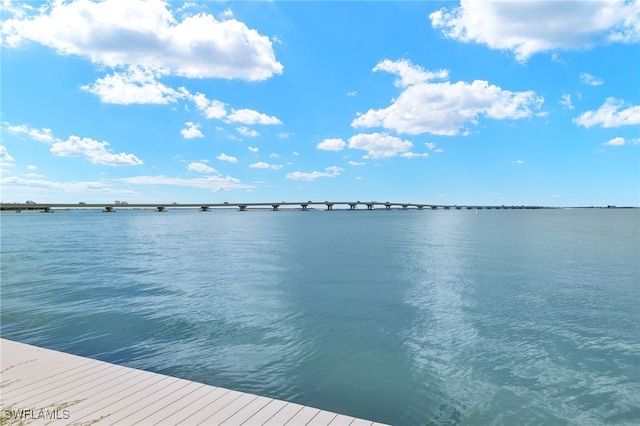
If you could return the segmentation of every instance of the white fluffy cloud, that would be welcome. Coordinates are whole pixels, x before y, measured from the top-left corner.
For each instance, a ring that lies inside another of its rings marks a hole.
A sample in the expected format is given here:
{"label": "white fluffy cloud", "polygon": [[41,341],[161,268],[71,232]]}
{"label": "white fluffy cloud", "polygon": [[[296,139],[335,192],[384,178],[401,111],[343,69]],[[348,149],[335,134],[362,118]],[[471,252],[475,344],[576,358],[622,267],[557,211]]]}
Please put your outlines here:
{"label": "white fluffy cloud", "polygon": [[536,53],[564,49],[574,49],[589,48],[598,43],[615,42],[631,43],[640,40],[640,4],[637,0],[551,1],[525,1],[461,0],[459,6],[440,9],[430,15],[432,26],[441,30],[446,37],[463,42],[473,42],[486,45],[491,48],[512,51],[518,61],[523,62]]}
{"label": "white fluffy cloud", "polygon": [[361,134],[353,135],[349,140],[349,148],[368,151],[364,158],[369,158],[376,159],[393,157],[408,152],[414,145],[409,141],[403,140],[397,137],[385,133]]}
{"label": "white fluffy cloud", "polygon": [[210,174],[215,173],[218,171],[217,170],[209,166],[203,162],[191,162],[187,167],[188,170],[197,172],[205,174]]}
{"label": "white fluffy cloud", "polygon": [[24,133],[32,139],[36,141],[47,143],[53,143],[55,139],[52,134],[51,129],[45,128],[39,130],[31,128],[28,126],[23,124],[21,125],[11,125],[5,121],[4,124],[9,132],[15,134]]}
{"label": "white fluffy cloud", "polygon": [[441,135],[458,135],[466,124],[476,124],[480,116],[496,119],[520,119],[530,117],[534,114],[532,109],[539,109],[543,101],[542,97],[536,96],[533,91],[513,92],[490,84],[486,81],[477,80],[470,83],[460,81],[455,83],[447,82],[432,82],[431,79],[439,79],[447,77],[447,72],[442,70],[435,72],[427,71],[405,60],[396,61],[384,60],[372,70],[390,72],[398,76],[395,84],[403,89],[401,93],[388,107],[380,109],[372,109],[356,117],[351,124],[354,128],[365,128],[380,127],[400,133],[416,135],[426,133]]}
{"label": "white fluffy cloud", "polygon": [[257,163],[250,164],[249,167],[252,168],[266,169],[277,170],[283,167],[281,166],[283,165],[275,165],[264,162],[255,162]]}
{"label": "white fluffy cloud", "polygon": [[341,151],[347,145],[342,139],[336,138],[331,139],[326,139],[317,144],[317,148],[321,150],[334,151]]}
{"label": "white fluffy cloud", "polygon": [[616,137],[603,144],[605,146],[615,146],[632,145],[636,145],[640,144],[640,138],[630,139],[626,139],[622,137]]}
{"label": "white fluffy cloud", "polygon": [[311,172],[299,172],[299,171],[288,173],[285,177],[292,180],[297,180],[312,181],[319,178],[326,177],[335,177],[339,175],[345,169],[335,166],[326,167],[324,172],[315,171]]}
{"label": "white fluffy cloud", "polygon": [[65,141],[56,140],[51,147],[50,151],[54,156],[71,157],[84,157],[92,163],[112,166],[129,165],[143,165],[142,161],[134,155],[125,153],[113,154],[107,150],[109,143],[105,141],[99,142],[89,138],[82,138],[72,135]]}
{"label": "white fluffy cloud", "polygon": [[142,165],[144,162],[133,154],[128,154],[123,152],[118,154],[113,154],[106,149],[110,145],[107,141],[99,142],[89,138],[83,138],[73,135],[69,137],[66,141],[54,137],[51,130],[47,128],[41,129],[34,129],[26,125],[13,125],[3,122],[9,132],[15,134],[25,134],[35,141],[43,142],[51,145],[50,151],[54,156],[69,157],[83,157],[95,164],[99,164],[112,166],[129,165]]}
{"label": "white fluffy cloud", "polygon": [[184,91],[179,91],[169,87],[156,80],[164,73],[158,71],[148,70],[138,67],[132,66],[121,72],[115,72],[102,78],[98,78],[92,85],[84,85],[80,88],[98,96],[103,103],[127,105],[134,104],[164,104],[175,102],[180,98],[185,97]]}
{"label": "white fluffy cloud", "polygon": [[570,94],[565,94],[563,95],[562,95],[560,100],[559,102],[564,108],[569,109],[574,109],[574,107],[572,103],[571,96]]}
{"label": "white fluffy cloud", "polygon": [[49,47],[64,55],[79,55],[98,65],[112,67],[140,66],[146,69],[164,69],[176,75],[192,78],[212,77],[230,79],[263,80],[282,72],[283,66],[276,60],[270,39],[236,19],[218,20],[213,15],[202,13],[179,19],[173,13],[168,2],[160,0],[107,0],[98,2],[76,0],[67,2],[56,1],[38,9],[26,7],[3,22],[1,31],[4,44],[12,47],[20,45],[25,41],[33,41]]}
{"label": "white fluffy cloud", "polygon": [[228,176],[224,177],[220,176],[211,176],[188,179],[184,178],[174,178],[161,175],[156,176],[140,176],[124,178],[118,180],[127,184],[138,185],[161,185],[198,188],[207,189],[214,191],[238,189],[251,189],[253,186],[241,183],[238,179]]}
{"label": "white fluffy cloud", "polygon": [[103,182],[90,181],[80,182],[58,182],[39,179],[26,179],[15,176],[10,176],[0,179],[0,184],[9,186],[9,185],[15,189],[24,188],[35,188],[67,192],[90,192],[111,193],[115,192],[131,194],[133,192],[124,190],[116,191],[110,188]]}
{"label": "white fluffy cloud", "polygon": [[580,77],[582,84],[584,84],[594,86],[598,86],[604,84],[604,80],[601,79],[593,76],[593,75],[586,73],[582,73],[581,72]]}
{"label": "white fluffy cloud", "polygon": [[232,113],[227,116],[227,121],[232,122],[236,122],[249,125],[257,124],[270,125],[283,124],[277,117],[271,116],[249,109],[240,109],[238,110],[233,110]]}
{"label": "white fluffy cloud", "polygon": [[248,149],[249,150],[252,152],[256,153],[260,150],[259,149],[258,147],[253,147],[249,146]]}
{"label": "white fluffy cloud", "polygon": [[247,127],[241,126],[236,128],[237,131],[242,135],[246,137],[256,137],[260,135],[259,132],[256,131],[252,129],[248,129]]}
{"label": "white fluffy cloud", "polygon": [[235,157],[224,154],[226,153],[221,153],[220,155],[216,157],[218,160],[233,163],[237,163],[238,161],[239,160]]}
{"label": "white fluffy cloud", "polygon": [[14,158],[9,154],[5,146],[0,145],[0,163],[10,162],[14,162]]}
{"label": "white fluffy cloud", "polygon": [[186,127],[181,130],[181,135],[186,139],[200,138],[204,137],[204,135],[200,130],[200,125],[196,123],[190,122],[186,122],[185,125]]}
{"label": "white fluffy cloud", "polygon": [[588,128],[595,125],[600,125],[605,128],[618,127],[625,125],[635,125],[640,124],[640,106],[631,106],[625,109],[620,110],[626,103],[622,100],[618,100],[612,97],[606,99],[605,103],[597,111],[586,111],[574,120],[575,123]]}
{"label": "white fluffy cloud", "polygon": [[226,106],[224,103],[218,100],[209,100],[204,94],[200,93],[196,93],[195,95],[189,94],[186,96],[190,99],[195,103],[197,109],[203,113],[206,118],[213,119],[222,119],[227,115]]}
{"label": "white fluffy cloud", "polygon": [[418,153],[410,152],[406,152],[400,155],[403,157],[406,158],[430,157],[429,156],[429,153]]}

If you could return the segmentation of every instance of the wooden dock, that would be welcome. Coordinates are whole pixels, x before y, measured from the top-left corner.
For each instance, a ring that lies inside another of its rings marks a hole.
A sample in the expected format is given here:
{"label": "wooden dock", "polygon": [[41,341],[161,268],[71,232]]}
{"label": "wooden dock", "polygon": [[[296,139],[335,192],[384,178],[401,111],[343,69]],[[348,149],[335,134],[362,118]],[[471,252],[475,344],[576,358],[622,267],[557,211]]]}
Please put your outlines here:
{"label": "wooden dock", "polygon": [[330,425],[373,426],[377,423],[297,404],[222,388],[55,351],[0,338],[0,424],[31,425],[57,424],[74,425],[179,425]]}

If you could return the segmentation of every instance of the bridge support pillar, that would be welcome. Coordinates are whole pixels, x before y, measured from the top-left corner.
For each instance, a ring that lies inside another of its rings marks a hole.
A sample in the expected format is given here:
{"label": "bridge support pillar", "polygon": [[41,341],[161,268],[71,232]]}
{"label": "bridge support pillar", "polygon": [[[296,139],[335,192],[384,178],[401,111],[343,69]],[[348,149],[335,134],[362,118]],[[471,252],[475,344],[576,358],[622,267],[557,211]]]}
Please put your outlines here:
{"label": "bridge support pillar", "polygon": [[162,206],[158,206],[156,211],[159,212],[166,212],[166,207]]}
{"label": "bridge support pillar", "polygon": [[389,203],[385,203],[385,208],[386,210],[390,210],[391,208],[391,204]]}
{"label": "bridge support pillar", "polygon": [[107,206],[106,206],[104,211],[103,209],[103,212],[112,213],[110,212],[115,212],[114,208],[111,206]]}
{"label": "bridge support pillar", "polygon": [[54,212],[51,208],[47,206],[48,207],[44,207],[43,210],[44,213],[52,213]]}
{"label": "bridge support pillar", "polygon": [[432,211],[433,210],[437,210],[438,207],[436,206],[431,206]]}
{"label": "bridge support pillar", "polygon": [[247,207],[247,205],[239,205],[238,208],[239,206],[239,211],[246,211]]}
{"label": "bridge support pillar", "polygon": [[209,206],[202,206],[200,210],[200,211],[205,212],[211,211],[210,210]]}
{"label": "bridge support pillar", "polygon": [[403,210],[407,210],[408,209],[408,205],[407,204],[403,204],[402,207]]}
{"label": "bridge support pillar", "polygon": [[356,208],[356,204],[354,203],[350,203],[349,206],[349,210],[355,210]]}
{"label": "bridge support pillar", "polygon": [[308,204],[301,204],[301,208],[303,211],[307,211],[308,209]]}
{"label": "bridge support pillar", "polygon": [[327,210],[333,210],[333,205],[335,205],[331,203],[327,203],[326,206],[327,206]]}
{"label": "bridge support pillar", "polygon": [[424,206],[422,205],[417,205],[417,209],[419,210],[423,210]]}
{"label": "bridge support pillar", "polygon": [[273,204],[272,207],[273,211],[278,211],[279,205],[277,204]]}
{"label": "bridge support pillar", "polygon": [[374,206],[374,204],[372,203],[367,203],[366,206],[367,204],[367,209],[370,210],[372,210]]}

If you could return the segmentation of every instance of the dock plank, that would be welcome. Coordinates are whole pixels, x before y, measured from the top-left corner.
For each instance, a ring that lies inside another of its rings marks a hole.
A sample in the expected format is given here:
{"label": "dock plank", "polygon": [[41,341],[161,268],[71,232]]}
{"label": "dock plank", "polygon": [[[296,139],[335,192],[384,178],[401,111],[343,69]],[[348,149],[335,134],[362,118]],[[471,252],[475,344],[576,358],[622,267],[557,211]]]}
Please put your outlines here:
{"label": "dock plank", "polygon": [[331,426],[348,426],[356,419],[354,418],[349,416],[341,415],[343,414],[339,414],[328,424]]}
{"label": "dock plank", "polygon": [[154,425],[169,424],[188,424],[187,419],[193,414],[201,410],[212,402],[220,398],[230,391],[230,390],[223,388],[209,386],[205,386],[195,391],[191,396],[189,400],[179,407],[177,407],[176,411],[154,423]]}
{"label": "dock plank", "polygon": [[197,412],[194,413],[184,420],[184,424],[193,425],[198,425],[205,421],[208,418],[212,416],[244,394],[241,392],[231,390],[220,397]]}
{"label": "dock plank", "polygon": [[191,393],[202,385],[184,380],[178,380],[164,387],[159,391],[149,395],[145,398],[137,401],[126,409],[121,410],[108,421],[112,424],[121,424],[125,423],[125,418],[127,424],[135,424],[141,422],[150,416],[162,409],[173,400],[178,400]]}
{"label": "dock plank", "polygon": [[161,382],[169,380],[171,378],[164,376],[149,375],[141,377],[139,381],[135,383],[123,383],[118,386],[114,386],[100,394],[96,394],[94,398],[85,400],[75,405],[72,414],[72,421],[77,422],[89,423],[94,419],[106,417],[131,405],[131,398],[135,396],[144,393],[146,389],[154,387],[162,386]]}
{"label": "dock plank", "polygon": [[225,424],[226,420],[242,410],[254,400],[258,397],[255,395],[245,393],[238,398],[234,400],[211,416],[204,420],[201,424]]}
{"label": "dock plank", "polygon": [[294,403],[213,386],[64,353],[0,338],[0,417],[1,424],[58,425],[101,424],[182,425],[307,425],[317,426],[338,425],[372,425],[376,423]]}
{"label": "dock plank", "polygon": [[312,426],[319,425],[317,426],[323,425],[327,426],[326,425],[330,424],[337,415],[337,414],[332,412],[326,411],[320,411],[319,413],[309,421],[308,425]]}
{"label": "dock plank", "polygon": [[265,408],[273,399],[265,397],[258,396],[241,410],[235,413],[235,414],[224,421],[225,424],[236,425],[244,424],[246,422],[261,410]]}
{"label": "dock plank", "polygon": [[289,403],[280,410],[272,417],[268,421],[263,424],[268,425],[280,426],[285,424],[295,416],[304,406],[297,404],[293,403]]}
{"label": "dock plank", "polygon": [[288,403],[284,401],[274,399],[256,413],[250,417],[242,424],[253,425],[261,425],[265,424],[278,412],[285,407]]}
{"label": "dock plank", "polygon": [[320,409],[305,406],[293,417],[285,424],[288,426],[305,425],[309,423],[316,415],[320,413]]}

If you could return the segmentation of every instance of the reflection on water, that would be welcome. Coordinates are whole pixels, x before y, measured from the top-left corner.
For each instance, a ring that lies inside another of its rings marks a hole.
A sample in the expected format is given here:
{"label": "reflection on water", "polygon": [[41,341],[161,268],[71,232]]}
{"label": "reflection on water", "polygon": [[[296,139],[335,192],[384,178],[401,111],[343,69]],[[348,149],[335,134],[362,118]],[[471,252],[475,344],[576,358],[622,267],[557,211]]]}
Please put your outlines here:
{"label": "reflection on water", "polygon": [[141,211],[122,211],[109,215],[96,212],[59,212],[53,215],[30,213],[1,216],[2,337],[212,384],[288,400],[391,424],[522,424],[587,424],[640,422],[640,343],[638,338],[640,233],[638,210],[483,211],[480,215],[464,211],[320,211],[298,212],[172,211],[163,214]]}

